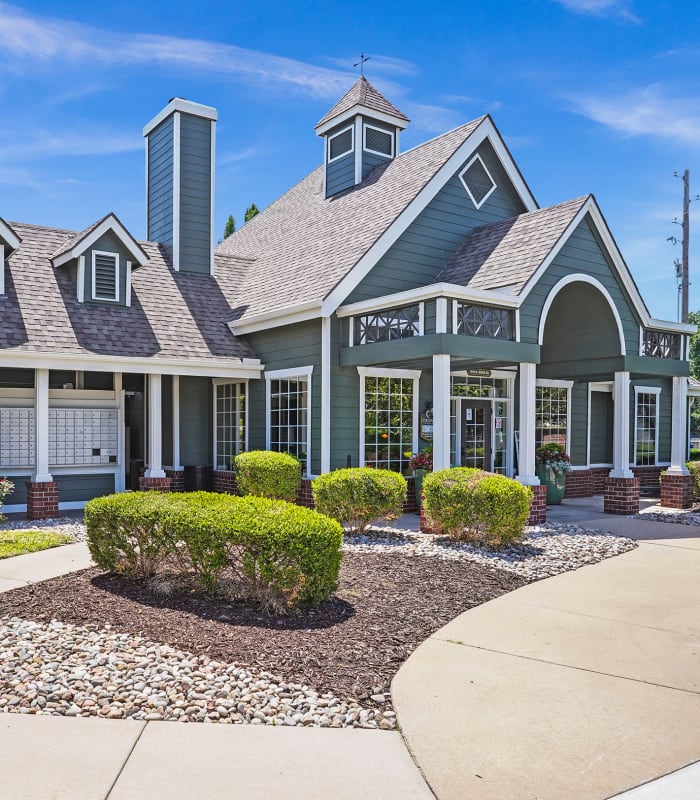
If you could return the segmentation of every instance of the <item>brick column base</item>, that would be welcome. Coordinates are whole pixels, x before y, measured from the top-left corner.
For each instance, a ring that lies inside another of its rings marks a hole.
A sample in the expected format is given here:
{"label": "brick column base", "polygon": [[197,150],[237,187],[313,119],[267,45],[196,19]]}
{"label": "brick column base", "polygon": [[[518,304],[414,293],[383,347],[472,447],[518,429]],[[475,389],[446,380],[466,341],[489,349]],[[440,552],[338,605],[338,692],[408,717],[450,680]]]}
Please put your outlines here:
{"label": "brick column base", "polygon": [[594,477],[592,471],[588,470],[571,470],[567,472],[564,499],[593,497],[594,493]]}
{"label": "brick column base", "polygon": [[418,499],[416,496],[415,477],[410,476],[406,478],[407,484],[407,499],[403,506],[403,513],[417,513],[419,510],[419,504]]}
{"label": "brick column base", "polygon": [[55,482],[37,482],[25,481],[26,490],[27,510],[27,516],[31,519],[43,519],[58,516],[59,512],[59,499],[58,484]]}
{"label": "brick column base", "polygon": [[692,475],[677,475],[665,473],[660,478],[661,484],[660,505],[664,507],[682,509],[692,508],[693,502],[693,496],[694,480]]}
{"label": "brick column base", "polygon": [[171,492],[172,480],[170,477],[160,478],[153,478],[141,477],[139,480],[139,487],[140,491],[150,491]]}
{"label": "brick column base", "polygon": [[313,509],[315,505],[312,492],[312,479],[303,479],[295,500],[296,504],[302,506]]}
{"label": "brick column base", "polygon": [[234,472],[230,470],[214,470],[212,476],[212,491],[219,493],[225,493],[234,495],[238,495],[238,491]]}
{"label": "brick column base", "polygon": [[640,480],[636,478],[613,478],[607,477],[604,495],[604,513],[620,515],[629,515],[638,513],[640,505]]}
{"label": "brick column base", "polygon": [[531,504],[527,525],[538,525],[546,522],[547,514],[547,510],[546,499],[547,489],[546,485],[529,486],[533,493],[533,498]]}
{"label": "brick column base", "polygon": [[167,476],[171,481],[170,491],[175,492],[183,492],[185,487],[184,478],[184,470],[165,470]]}

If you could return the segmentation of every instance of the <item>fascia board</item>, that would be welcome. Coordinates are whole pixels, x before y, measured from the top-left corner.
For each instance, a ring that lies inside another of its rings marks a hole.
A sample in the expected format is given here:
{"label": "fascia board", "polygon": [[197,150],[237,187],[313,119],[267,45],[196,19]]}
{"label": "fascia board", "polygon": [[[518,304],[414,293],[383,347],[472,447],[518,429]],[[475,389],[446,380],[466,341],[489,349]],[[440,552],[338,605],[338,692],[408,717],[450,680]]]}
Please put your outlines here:
{"label": "fascia board", "polygon": [[20,246],[21,240],[10,226],[0,218],[0,239],[4,240],[12,251],[17,250]]}
{"label": "fascia board", "polygon": [[442,283],[437,283],[414,289],[357,302],[339,307],[336,312],[337,316],[341,318],[374,311],[391,306],[396,306],[406,303],[417,302],[440,297],[445,297],[452,299],[472,301],[489,305],[517,308],[520,300],[512,295],[505,295],[482,290],[474,290],[456,284]]}
{"label": "fascia board", "polygon": [[218,113],[216,109],[212,107],[179,98],[174,98],[143,128],[143,136],[146,136],[172,114],[178,111],[195,116],[214,121],[218,120]]}
{"label": "fascia board", "polygon": [[321,305],[316,301],[301,304],[255,315],[239,320],[230,321],[227,325],[234,335],[243,335],[268,329],[310,320],[321,316]]}
{"label": "fascia board", "polygon": [[435,174],[348,273],[327,296],[323,303],[322,316],[329,316],[336,311],[343,301],[369,273],[378,261],[418,217],[457,170],[467,159],[486,139],[490,141],[508,175],[522,199],[527,211],[535,210],[538,206],[503,143],[490,117],[485,117],[482,121]]}
{"label": "fascia board", "polygon": [[317,135],[322,136],[329,131],[347,121],[359,115],[380,121],[403,130],[407,128],[408,122],[400,118],[390,114],[372,109],[362,104],[356,104],[332,119],[315,128]]}
{"label": "fascia board", "polygon": [[652,318],[653,319],[649,319],[647,327],[651,329],[671,332],[692,335],[696,333],[699,327],[695,324],[661,320]]}
{"label": "fascia board", "polygon": [[130,234],[116,218],[110,214],[100,225],[79,241],[68,251],[53,260],[53,267],[59,267],[83,254],[86,250],[108,231],[112,231],[137,263],[142,266],[148,263],[149,259]]}
{"label": "fascia board", "polygon": [[233,360],[225,365],[199,360],[158,359],[122,357],[105,357],[87,354],[82,355],[0,350],[0,365],[7,367],[23,366],[38,369],[77,370],[87,370],[113,372],[181,375],[250,379],[259,378],[264,366],[259,360],[251,359]]}

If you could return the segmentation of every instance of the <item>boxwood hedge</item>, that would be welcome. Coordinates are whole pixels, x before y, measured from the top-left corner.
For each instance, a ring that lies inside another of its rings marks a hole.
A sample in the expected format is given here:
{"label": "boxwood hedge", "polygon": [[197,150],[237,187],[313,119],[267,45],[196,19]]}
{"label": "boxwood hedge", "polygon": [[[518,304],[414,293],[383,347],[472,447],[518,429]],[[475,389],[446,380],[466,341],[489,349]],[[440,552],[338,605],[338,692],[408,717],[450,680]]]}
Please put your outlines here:
{"label": "boxwood hedge", "polygon": [[250,495],[294,502],[302,479],[300,462],[292,455],[270,451],[258,450],[238,454],[234,459],[234,469],[238,489],[241,495]]}

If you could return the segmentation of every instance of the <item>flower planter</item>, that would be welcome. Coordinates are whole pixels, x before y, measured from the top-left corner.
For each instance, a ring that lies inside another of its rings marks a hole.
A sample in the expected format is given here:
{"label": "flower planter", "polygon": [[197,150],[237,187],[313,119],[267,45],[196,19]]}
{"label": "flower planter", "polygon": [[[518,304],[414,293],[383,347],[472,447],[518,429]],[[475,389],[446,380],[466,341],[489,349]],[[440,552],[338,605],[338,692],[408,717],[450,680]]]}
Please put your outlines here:
{"label": "flower planter", "polygon": [[566,481],[566,471],[558,471],[551,467],[541,464],[537,466],[537,474],[541,484],[547,487],[546,501],[547,505],[557,505],[561,503],[565,491]]}

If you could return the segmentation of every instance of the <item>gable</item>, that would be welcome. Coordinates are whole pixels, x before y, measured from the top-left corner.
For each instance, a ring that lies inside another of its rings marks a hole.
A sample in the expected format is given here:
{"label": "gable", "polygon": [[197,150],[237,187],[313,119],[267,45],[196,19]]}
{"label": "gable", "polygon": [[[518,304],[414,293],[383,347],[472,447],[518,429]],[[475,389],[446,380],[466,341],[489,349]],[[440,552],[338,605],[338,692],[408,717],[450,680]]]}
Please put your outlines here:
{"label": "gable", "polygon": [[[345,304],[424,286],[433,283],[450,258],[475,228],[518,215],[527,211],[488,138],[474,151],[468,154],[445,185],[347,298]],[[459,175],[478,153],[496,184],[496,188],[477,210]]]}
{"label": "gable", "polygon": [[93,298],[93,259],[96,254],[103,253],[113,254],[117,257],[118,302],[110,305],[128,305],[127,290],[127,262],[133,263],[131,255],[117,236],[111,231],[107,231],[84,252],[84,275],[83,280],[84,298],[86,302],[104,303],[108,301]]}
{"label": "gable", "polygon": [[639,350],[639,327],[642,321],[622,281],[594,227],[589,212],[571,234],[551,263],[529,291],[520,308],[521,342],[537,343],[542,310],[552,288],[562,279],[575,274],[583,274],[597,280],[607,290],[618,312],[628,354]]}

